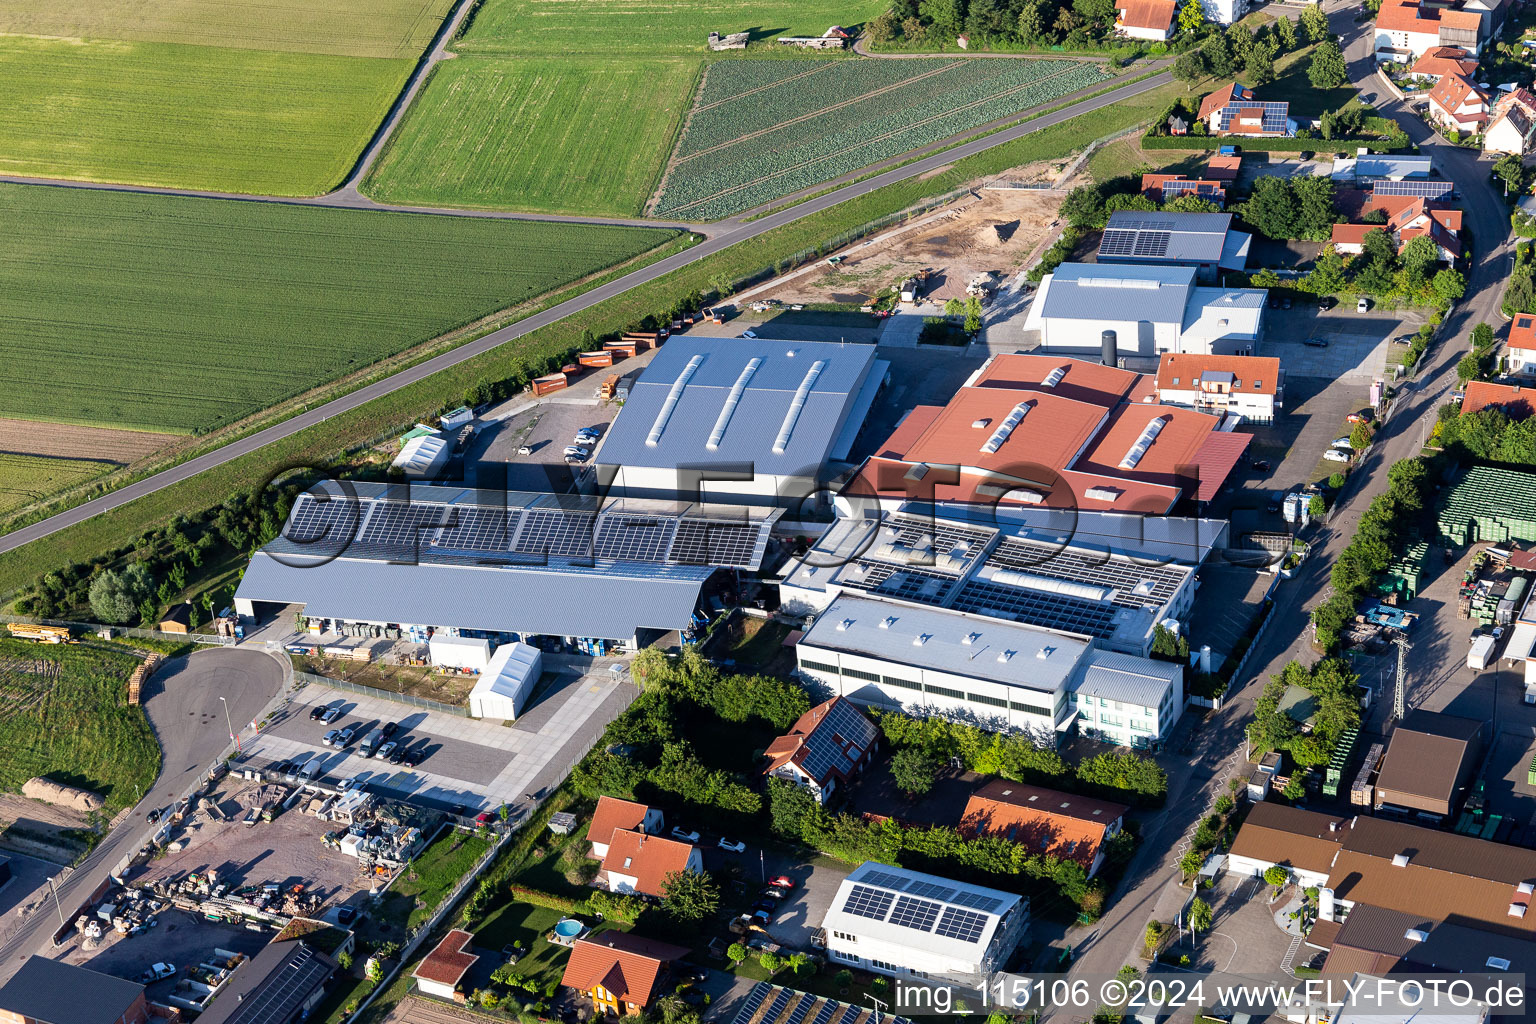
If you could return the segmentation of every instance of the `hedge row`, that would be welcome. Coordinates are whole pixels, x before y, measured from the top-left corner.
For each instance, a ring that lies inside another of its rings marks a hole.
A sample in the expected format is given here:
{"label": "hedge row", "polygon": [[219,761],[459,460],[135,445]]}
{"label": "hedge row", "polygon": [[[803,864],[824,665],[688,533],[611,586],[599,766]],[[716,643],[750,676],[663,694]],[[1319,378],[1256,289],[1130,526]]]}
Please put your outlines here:
{"label": "hedge row", "polygon": [[585,901],[576,900],[518,884],[510,884],[507,889],[517,901],[567,914],[581,913],[587,910]]}
{"label": "hedge row", "polygon": [[1392,140],[1376,138],[1305,139],[1286,137],[1243,139],[1239,144],[1232,136],[1168,136],[1146,135],[1141,140],[1142,149],[1214,150],[1224,146],[1234,146],[1241,152],[1347,152],[1366,146],[1373,152],[1382,153],[1391,151],[1394,147]]}

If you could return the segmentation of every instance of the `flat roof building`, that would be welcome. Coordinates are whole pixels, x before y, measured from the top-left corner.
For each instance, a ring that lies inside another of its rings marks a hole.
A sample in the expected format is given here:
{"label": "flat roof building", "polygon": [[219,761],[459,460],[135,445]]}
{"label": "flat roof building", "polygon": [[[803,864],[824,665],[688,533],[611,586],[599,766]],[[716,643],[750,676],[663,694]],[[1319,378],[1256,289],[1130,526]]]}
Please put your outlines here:
{"label": "flat roof building", "polygon": [[[740,504],[799,506],[810,498],[819,503],[835,465],[846,459],[890,367],[870,345],[735,338],[682,337],[670,340],[643,372],[596,455],[597,475],[610,494]],[[736,473],[748,479],[713,479]]]}
{"label": "flat roof building", "polygon": [[350,483],[354,498],[311,491],[299,496],[280,535],[255,555],[234,595],[237,615],[264,620],[286,605],[303,605],[303,614],[339,634],[348,623],[379,626],[425,641],[427,628],[461,631],[498,641],[548,636],[634,645],[668,631],[690,629],[704,585],[719,567],[758,568],[779,510],[482,490],[452,487]]}
{"label": "flat roof building", "polygon": [[0,989],[0,1018],[12,1024],[145,1024],[148,1016],[144,985],[33,954]]}
{"label": "flat roof building", "polygon": [[293,1024],[306,1018],[324,996],[326,985],[338,966],[335,960],[300,940],[287,940],[270,944],[236,970],[227,987],[197,1019],[204,1024]]}
{"label": "flat roof building", "polygon": [[1197,280],[1214,283],[1222,270],[1242,271],[1246,267],[1252,235],[1231,229],[1232,213],[1189,213],[1118,210],[1111,213],[1095,257],[1097,263],[1187,267],[1195,269]]}
{"label": "flat roof building", "polygon": [[844,515],[858,514],[859,504],[907,499],[998,508],[1009,505],[1167,516],[1182,501],[1213,500],[1244,453],[1253,435],[1223,430],[1223,421],[1194,409],[1157,403],[1153,376],[1060,356],[1005,354],[991,357],[944,406],[915,406],[840,492],[837,509]]}
{"label": "flat roof building", "polygon": [[979,981],[977,976],[1003,969],[1028,928],[1029,902],[1018,895],[874,862],[864,862],[842,881],[821,923],[827,937],[828,957],[836,963],[894,976],[914,975],[929,981]]}
{"label": "flat roof building", "polygon": [[1375,791],[1375,808],[1389,807],[1436,822],[1456,811],[1479,763],[1482,746],[1482,723],[1476,720],[1416,709],[1394,727],[1381,765]]}

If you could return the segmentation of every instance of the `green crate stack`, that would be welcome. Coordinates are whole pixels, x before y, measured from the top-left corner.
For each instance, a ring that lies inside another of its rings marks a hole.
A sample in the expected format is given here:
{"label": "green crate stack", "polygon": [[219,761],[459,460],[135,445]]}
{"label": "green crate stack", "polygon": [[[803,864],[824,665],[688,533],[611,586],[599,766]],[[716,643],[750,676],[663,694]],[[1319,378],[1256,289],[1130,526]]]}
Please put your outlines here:
{"label": "green crate stack", "polygon": [[1342,734],[1334,749],[1332,757],[1325,773],[1325,780],[1323,786],[1323,795],[1330,797],[1337,797],[1342,776],[1354,751],[1358,735],[1358,729],[1352,726]]}
{"label": "green crate stack", "polygon": [[1446,499],[1438,519],[1438,527],[1442,536],[1459,546],[1474,542],[1503,543],[1514,541],[1536,543],[1536,473],[1481,466],[1472,468]]}

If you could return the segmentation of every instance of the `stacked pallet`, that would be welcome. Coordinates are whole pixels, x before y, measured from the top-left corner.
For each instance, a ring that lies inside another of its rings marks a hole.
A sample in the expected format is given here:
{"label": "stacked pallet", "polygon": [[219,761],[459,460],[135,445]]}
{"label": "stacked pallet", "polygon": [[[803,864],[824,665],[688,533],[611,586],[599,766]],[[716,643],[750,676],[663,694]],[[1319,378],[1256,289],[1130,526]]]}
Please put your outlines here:
{"label": "stacked pallet", "polygon": [[128,685],[128,705],[137,705],[141,703],[141,691],[143,684],[153,672],[163,657],[157,653],[150,653],[142,664],[135,669],[130,678]]}

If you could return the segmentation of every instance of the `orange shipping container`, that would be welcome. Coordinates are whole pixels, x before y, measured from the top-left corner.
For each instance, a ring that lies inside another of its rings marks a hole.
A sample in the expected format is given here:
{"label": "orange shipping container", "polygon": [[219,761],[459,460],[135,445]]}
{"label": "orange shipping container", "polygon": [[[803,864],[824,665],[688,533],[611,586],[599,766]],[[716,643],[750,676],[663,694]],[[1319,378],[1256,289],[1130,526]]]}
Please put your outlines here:
{"label": "orange shipping container", "polygon": [[613,398],[618,384],[621,379],[621,374],[611,374],[605,378],[601,385],[599,394],[602,399],[607,400]]}
{"label": "orange shipping container", "polygon": [[636,347],[633,343],[621,342],[610,342],[605,345],[606,350],[626,358],[634,357],[637,353]]}
{"label": "orange shipping container", "polygon": [[613,355],[612,351],[605,351],[585,352],[578,354],[578,361],[581,366],[595,368],[612,366],[613,362]]}
{"label": "orange shipping container", "polygon": [[566,388],[568,383],[565,374],[560,373],[534,379],[532,383],[532,390],[535,395],[543,395]]}

